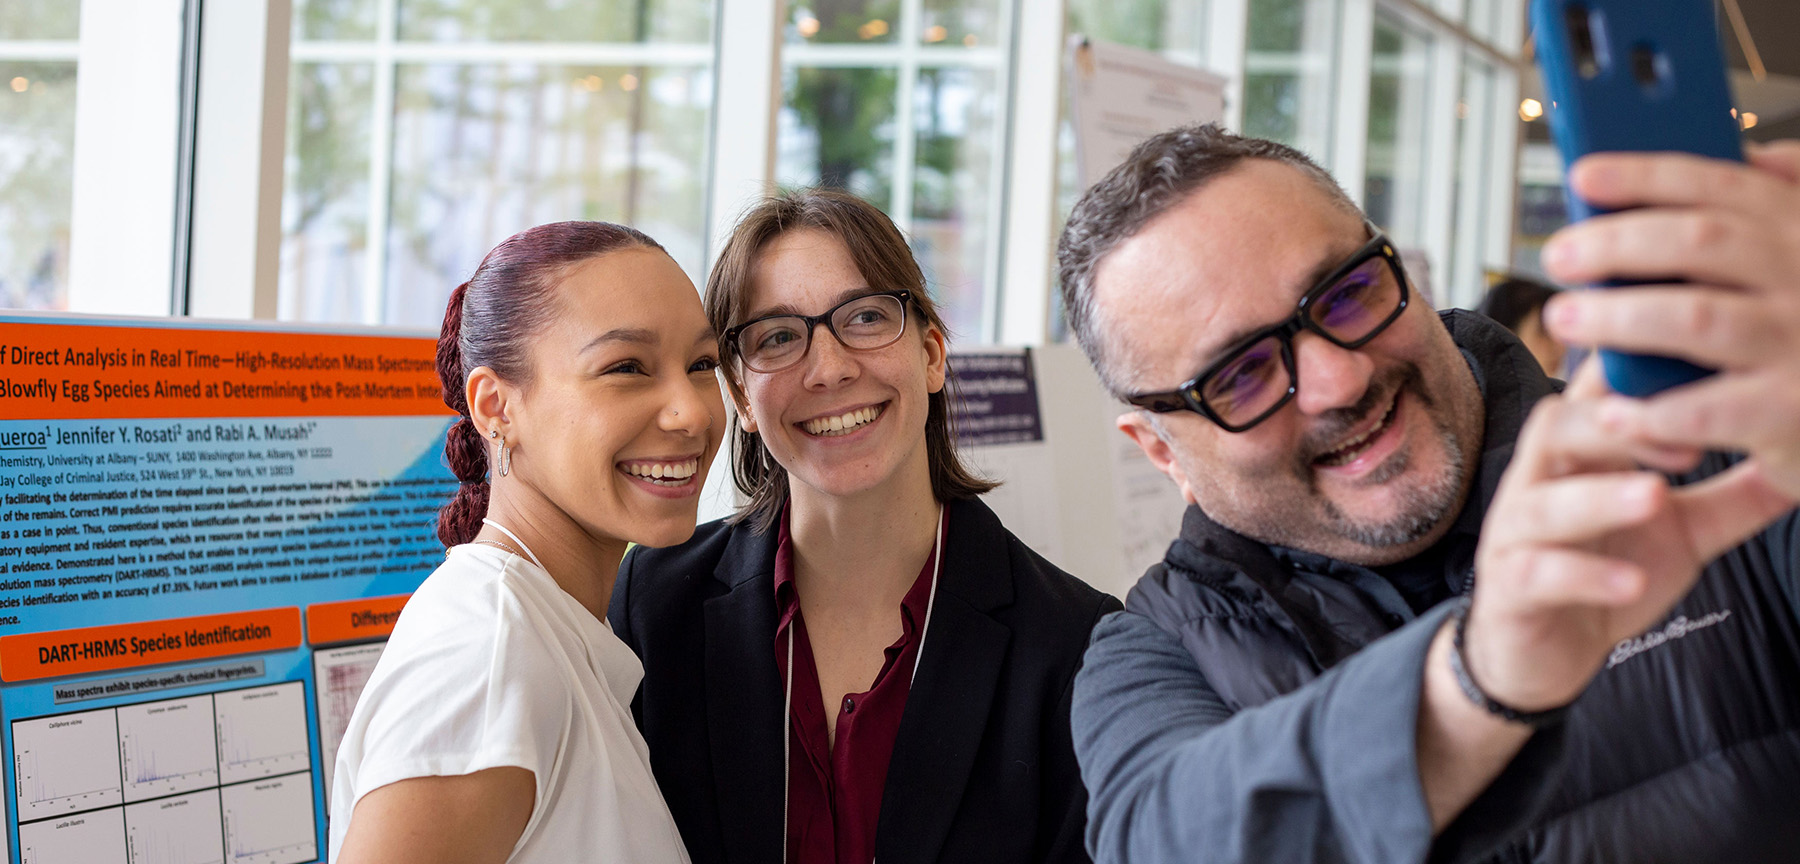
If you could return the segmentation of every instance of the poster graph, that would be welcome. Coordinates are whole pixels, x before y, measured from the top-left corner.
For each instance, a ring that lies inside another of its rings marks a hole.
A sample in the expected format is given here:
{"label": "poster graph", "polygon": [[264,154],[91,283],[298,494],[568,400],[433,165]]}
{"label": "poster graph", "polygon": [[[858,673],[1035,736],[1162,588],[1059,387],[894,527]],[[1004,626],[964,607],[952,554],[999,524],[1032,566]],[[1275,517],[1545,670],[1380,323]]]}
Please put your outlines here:
{"label": "poster graph", "polygon": [[222,791],[227,860],[231,864],[296,864],[313,860],[317,856],[311,774],[305,773],[227,787]]}
{"label": "poster graph", "polygon": [[188,698],[118,708],[119,733],[125,800],[131,802],[218,785],[217,751],[211,719],[211,698],[202,695]]}
{"label": "poster graph", "polygon": [[223,856],[220,794],[215,788],[202,791],[129,805],[125,809],[130,864],[223,864]]}
{"label": "poster graph", "polygon": [[319,859],[303,682],[297,681],[14,721],[20,860],[53,864],[299,864]]}
{"label": "poster graph", "polygon": [[19,826],[21,861],[27,864],[58,864],[62,862],[79,862],[97,864],[127,861],[122,810],[115,808],[70,816],[59,817]]}
{"label": "poster graph", "polygon": [[219,760],[222,782],[229,783],[289,773],[309,768],[311,756],[306,727],[303,685],[298,681],[273,686],[214,694],[219,744]]}
{"label": "poster graph", "polygon": [[117,727],[113,710],[105,710],[24,721],[14,724],[14,740],[17,811],[22,821],[93,809],[123,802],[117,751]]}
{"label": "poster graph", "polygon": [[324,749],[322,762],[328,807],[330,792],[335,775],[335,762],[340,743],[347,731],[354,708],[385,647],[385,642],[319,650],[313,655],[321,741]]}

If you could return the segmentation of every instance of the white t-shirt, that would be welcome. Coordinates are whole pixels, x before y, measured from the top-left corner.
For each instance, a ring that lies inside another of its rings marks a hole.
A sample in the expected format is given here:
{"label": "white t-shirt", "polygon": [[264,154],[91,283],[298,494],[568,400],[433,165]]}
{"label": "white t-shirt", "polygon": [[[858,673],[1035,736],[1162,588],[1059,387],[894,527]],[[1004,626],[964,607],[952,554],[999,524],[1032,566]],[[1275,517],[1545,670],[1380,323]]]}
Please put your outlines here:
{"label": "white t-shirt", "polygon": [[651,771],[646,744],[633,722],[628,707],[643,676],[642,663],[622,641],[531,561],[487,545],[458,545],[410,599],[354,711],[339,751],[330,804],[330,859],[337,859],[356,802],[372,789],[413,777],[466,774],[494,767],[515,766],[534,772],[536,796],[530,818],[508,862],[587,861],[688,864],[685,848]]}

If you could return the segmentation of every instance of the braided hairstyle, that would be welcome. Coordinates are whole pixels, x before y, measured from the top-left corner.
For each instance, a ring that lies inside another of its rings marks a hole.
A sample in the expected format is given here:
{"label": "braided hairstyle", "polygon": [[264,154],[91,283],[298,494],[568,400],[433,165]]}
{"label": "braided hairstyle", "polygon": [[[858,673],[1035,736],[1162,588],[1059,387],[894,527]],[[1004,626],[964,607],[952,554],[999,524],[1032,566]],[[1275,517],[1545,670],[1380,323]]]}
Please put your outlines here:
{"label": "braided hairstyle", "polygon": [[490,496],[488,448],[471,417],[466,392],[468,373],[485,365],[504,380],[523,387],[531,382],[529,343],[556,315],[555,289],[570,268],[594,257],[629,248],[664,249],[654,240],[633,228],[608,222],[566,221],[537,226],[511,236],[488,253],[471,278],[450,294],[435,356],[445,404],[461,416],[447,432],[444,454],[460,485],[453,498],[438,512],[437,535],[447,547],[471,541],[480,530]]}

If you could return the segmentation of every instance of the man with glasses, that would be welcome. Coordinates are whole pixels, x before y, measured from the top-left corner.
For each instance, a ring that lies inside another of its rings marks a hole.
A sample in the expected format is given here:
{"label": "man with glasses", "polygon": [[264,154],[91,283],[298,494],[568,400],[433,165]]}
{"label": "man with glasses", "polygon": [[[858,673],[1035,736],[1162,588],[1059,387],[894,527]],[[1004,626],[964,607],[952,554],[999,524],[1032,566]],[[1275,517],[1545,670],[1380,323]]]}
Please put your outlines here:
{"label": "man with glasses", "polygon": [[1075,686],[1073,728],[1090,799],[1088,843],[1096,861],[1660,860],[1791,860],[1800,811],[1800,515],[1800,145],[1754,152],[1754,168],[1669,155],[1595,158],[1575,171],[1576,190],[1600,206],[1644,208],[1567,229],[1545,252],[1552,277],[1571,282],[1680,276],[1707,286],[1583,292],[1554,303],[1546,318],[1560,339],[1688,358],[1722,370],[1713,379],[1639,402],[1609,395],[1596,369],[1584,369],[1565,393],[1504,328],[1470,312],[1434,312],[1409,284],[1392,246],[1322,169],[1291,148],[1206,127],[1176,129],[1148,140],[1079,202],[1058,247],[1062,290],[1071,325],[1107,387],[1135,408],[1118,422],[1191,503],[1179,539],[1097,631]]}

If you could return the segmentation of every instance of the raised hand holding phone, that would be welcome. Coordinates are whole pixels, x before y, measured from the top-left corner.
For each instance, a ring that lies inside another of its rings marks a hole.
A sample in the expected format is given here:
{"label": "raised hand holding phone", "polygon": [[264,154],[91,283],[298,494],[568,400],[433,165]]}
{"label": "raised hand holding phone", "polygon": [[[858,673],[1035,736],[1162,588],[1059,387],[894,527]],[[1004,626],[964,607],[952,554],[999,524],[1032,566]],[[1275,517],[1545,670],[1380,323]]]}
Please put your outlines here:
{"label": "raised hand holding phone", "polygon": [[[1547,117],[1564,164],[1571,167],[1587,154],[1618,151],[1683,152],[1716,159],[1743,160],[1743,151],[1728,84],[1711,0],[1533,0],[1531,11],[1539,62],[1549,103]],[[1605,347],[1600,353],[1608,384],[1614,391],[1631,396],[1645,396],[1705,377],[1711,370],[1675,357],[1624,353]],[[1608,212],[1609,208],[1568,189],[1570,214],[1577,222]],[[1601,287],[1676,282],[1691,274],[1668,272],[1627,280],[1620,274],[1608,274]]]}
{"label": "raised hand holding phone", "polygon": [[1785,141],[1751,148],[1748,166],[1677,154],[1604,154],[1585,158],[1571,173],[1572,184],[1593,200],[1629,210],[1563,228],[1545,247],[1545,263],[1553,278],[1574,282],[1621,274],[1629,278],[1674,271],[1684,273],[1695,285],[1563,293],[1545,307],[1545,322],[1553,336],[1568,343],[1610,345],[1624,350],[1672,353],[1719,370],[1710,378],[1647,398],[1603,397],[1602,417],[1622,445],[1652,444],[1661,448],[1688,448],[1687,465],[1660,464],[1666,470],[1685,470],[1705,450],[1745,452],[1772,486],[1800,500],[1800,142]]}

